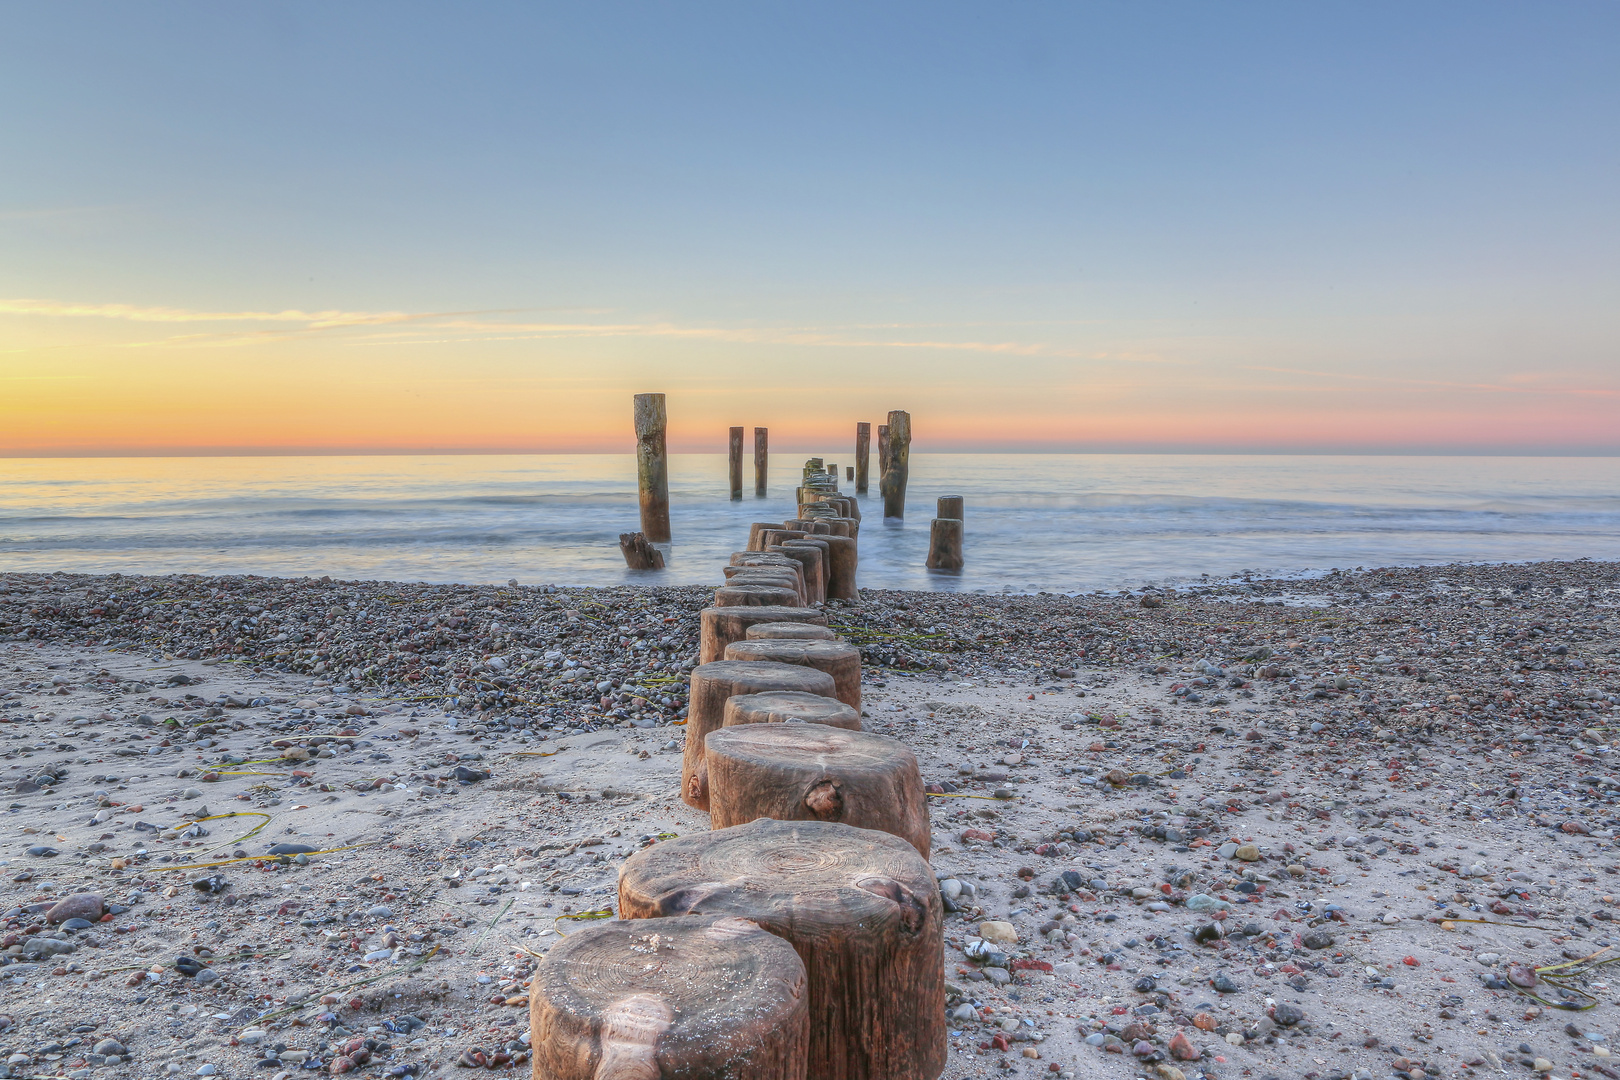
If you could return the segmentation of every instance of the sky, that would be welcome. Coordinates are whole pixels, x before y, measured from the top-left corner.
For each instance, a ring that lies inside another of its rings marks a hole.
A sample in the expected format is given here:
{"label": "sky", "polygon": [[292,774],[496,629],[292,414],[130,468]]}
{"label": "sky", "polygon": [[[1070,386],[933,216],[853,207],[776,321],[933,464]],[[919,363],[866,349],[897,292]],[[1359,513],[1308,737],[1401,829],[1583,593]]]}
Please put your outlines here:
{"label": "sky", "polygon": [[975,4],[349,3],[5,4],[0,19],[0,455],[251,452],[624,451],[632,447],[631,395],[667,393],[672,450],[722,451],[729,425],[770,426],[773,446],[791,450],[908,409],[918,450],[1133,450],[1620,453],[1620,5],[1604,2],[1175,2]]}

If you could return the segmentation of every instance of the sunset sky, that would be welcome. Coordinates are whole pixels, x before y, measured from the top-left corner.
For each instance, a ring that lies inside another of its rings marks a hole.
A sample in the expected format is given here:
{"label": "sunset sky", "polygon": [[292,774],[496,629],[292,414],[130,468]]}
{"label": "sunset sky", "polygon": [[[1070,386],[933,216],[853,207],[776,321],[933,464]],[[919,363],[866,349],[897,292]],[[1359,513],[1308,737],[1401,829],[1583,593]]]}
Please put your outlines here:
{"label": "sunset sky", "polygon": [[1154,2],[1041,4],[7,4],[0,25],[0,454],[629,449],[632,393],[667,392],[675,450],[723,450],[727,425],[767,425],[785,450],[909,408],[919,449],[1209,449],[1620,452],[1620,4]]}

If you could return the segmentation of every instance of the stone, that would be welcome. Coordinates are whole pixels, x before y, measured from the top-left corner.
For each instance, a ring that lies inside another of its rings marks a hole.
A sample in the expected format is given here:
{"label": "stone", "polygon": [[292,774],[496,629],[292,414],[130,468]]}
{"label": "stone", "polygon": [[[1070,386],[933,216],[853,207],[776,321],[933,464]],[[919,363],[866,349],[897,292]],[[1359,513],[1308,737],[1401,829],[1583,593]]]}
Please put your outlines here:
{"label": "stone", "polygon": [[95,893],[75,893],[59,901],[46,912],[45,921],[51,924],[60,923],[70,919],[83,919],[93,922],[100,919],[104,913],[103,896]]}
{"label": "stone", "polygon": [[388,919],[393,917],[394,913],[390,907],[380,904],[371,907],[366,912],[367,917],[382,919]]}
{"label": "stone", "polygon": [[1537,984],[1537,978],[1534,969],[1524,964],[1515,963],[1508,966],[1506,980],[1515,986],[1526,989],[1533,987]]}
{"label": "stone", "polygon": [[106,1038],[94,1043],[93,1053],[109,1056],[128,1057],[128,1050],[118,1040],[111,1038]]}
{"label": "stone", "polygon": [[205,966],[193,956],[182,954],[174,962],[175,969],[182,975],[188,977],[195,977]]}
{"label": "stone", "polygon": [[204,968],[195,975],[194,981],[197,986],[208,985],[221,979],[222,977],[218,971],[212,968]]}
{"label": "stone", "polygon": [[1299,1023],[1305,1019],[1305,1012],[1297,1006],[1284,1002],[1279,1002],[1272,1011],[1272,1017],[1279,1026],[1290,1027]]}
{"label": "stone", "polygon": [[979,925],[979,934],[984,940],[1000,944],[1016,944],[1018,940],[1017,931],[1011,923],[1000,921],[987,921]]}
{"label": "stone", "polygon": [[1178,1031],[1171,1039],[1168,1047],[1170,1055],[1175,1059],[1181,1061],[1193,1061],[1198,1059],[1201,1054],[1184,1032]]}
{"label": "stone", "polygon": [[1236,993],[1241,991],[1242,987],[1237,983],[1225,972],[1219,972],[1211,979],[1211,986],[1219,993]]}
{"label": "stone", "polygon": [[1335,943],[1334,936],[1327,931],[1319,929],[1305,933],[1301,939],[1306,948],[1313,950],[1318,950],[1332,947]]}
{"label": "stone", "polygon": [[1233,842],[1225,842],[1217,850],[1220,857],[1224,859],[1230,859],[1234,857],[1238,849],[1239,845]]}
{"label": "stone", "polygon": [[1237,859],[1248,862],[1254,862],[1259,860],[1261,856],[1260,851],[1257,845],[1253,843],[1246,843],[1236,848],[1234,854]]}
{"label": "stone", "polygon": [[1190,896],[1186,902],[1186,908],[1190,911],[1198,913],[1204,913],[1230,910],[1232,906],[1230,902],[1217,899],[1201,893]]}

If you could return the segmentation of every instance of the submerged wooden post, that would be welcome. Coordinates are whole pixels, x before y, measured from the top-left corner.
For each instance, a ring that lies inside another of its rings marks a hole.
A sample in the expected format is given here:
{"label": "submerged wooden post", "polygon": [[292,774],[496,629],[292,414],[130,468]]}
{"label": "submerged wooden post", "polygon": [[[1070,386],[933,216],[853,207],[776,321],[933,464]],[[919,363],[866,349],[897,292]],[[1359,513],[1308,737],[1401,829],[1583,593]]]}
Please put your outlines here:
{"label": "submerged wooden post", "polygon": [[664,568],[665,564],[662,552],[651,544],[641,532],[619,534],[619,544],[628,568],[648,570]]}
{"label": "submerged wooden post", "polygon": [[865,494],[868,490],[869,456],[871,428],[870,422],[857,422],[856,427],[856,437],[855,448],[856,462],[852,476],[857,494]]}
{"label": "submerged wooden post", "polygon": [[881,490],[884,500],[884,513],[886,518],[903,519],[906,489],[909,471],[910,417],[906,411],[890,411],[886,440],[888,449],[886,466],[881,479]]}
{"label": "submerged wooden post", "polygon": [[754,454],[755,488],[756,497],[764,497],[767,492],[768,452],[768,428],[756,427],[754,431]]}
{"label": "submerged wooden post", "polygon": [[855,470],[853,466],[846,467],[846,481],[853,481],[855,478]]}
{"label": "submerged wooden post", "polygon": [[879,425],[877,432],[879,463],[879,472],[880,490],[883,475],[887,472],[889,460],[889,454],[888,429],[887,425]]}
{"label": "submerged wooden post", "polygon": [[962,495],[947,495],[938,497],[936,517],[944,519],[964,520],[964,500]]}
{"label": "submerged wooden post", "polygon": [[936,518],[931,523],[930,545],[925,567],[933,570],[960,571],[964,566],[963,543],[963,521],[958,518]]}
{"label": "submerged wooden post", "polygon": [[742,499],[742,462],[744,427],[734,426],[729,429],[729,483],[731,500],[738,501]]}
{"label": "submerged wooden post", "polygon": [[665,397],[663,393],[635,394],[634,403],[634,423],[637,440],[638,479],[642,532],[650,543],[670,542],[666,438],[667,419]]}

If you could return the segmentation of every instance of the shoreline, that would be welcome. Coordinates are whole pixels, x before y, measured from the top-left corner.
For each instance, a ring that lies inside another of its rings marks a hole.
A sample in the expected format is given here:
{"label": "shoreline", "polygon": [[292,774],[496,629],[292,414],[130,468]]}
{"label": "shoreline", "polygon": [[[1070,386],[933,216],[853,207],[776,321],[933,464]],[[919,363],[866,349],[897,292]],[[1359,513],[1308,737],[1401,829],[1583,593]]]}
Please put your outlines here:
{"label": "shoreline", "polygon": [[[1570,983],[1600,1002],[1584,1014],[1536,1003],[1505,980],[1516,971],[1620,946],[1620,881],[1620,563],[1580,562],[1349,571],[1308,582],[1269,579],[1099,596],[864,591],[860,607],[829,607],[829,621],[864,653],[863,727],[911,746],[931,787],[933,867],[951,904],[944,957],[951,1009],[948,1080],[1007,1075],[1345,1080],[1419,1068],[1447,1078],[1532,1057],[1604,1076],[1620,998],[1597,968]],[[591,913],[614,909],[618,861],[664,837],[710,827],[678,798],[684,685],[707,588],[622,586],[583,589],[0,573],[0,745],[12,830],[0,847],[8,945],[0,945],[0,1047],[30,1075],[85,1069],[87,1076],[281,1076],[345,1057],[361,1076],[444,1076],[484,1062],[526,1069],[524,982],[551,943]],[[59,896],[87,893],[112,904],[104,921],[53,932],[42,918]],[[999,963],[975,942],[990,921],[1012,927]],[[268,857],[273,844],[302,844],[309,855]]]}

